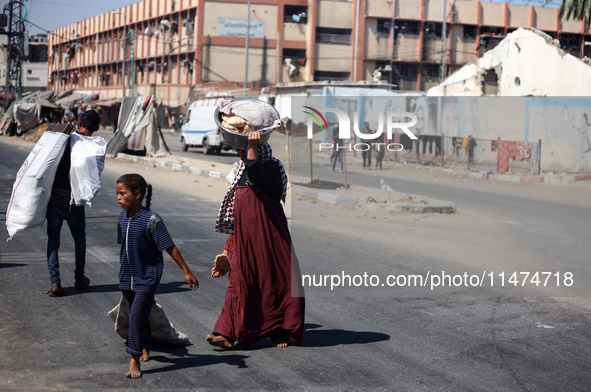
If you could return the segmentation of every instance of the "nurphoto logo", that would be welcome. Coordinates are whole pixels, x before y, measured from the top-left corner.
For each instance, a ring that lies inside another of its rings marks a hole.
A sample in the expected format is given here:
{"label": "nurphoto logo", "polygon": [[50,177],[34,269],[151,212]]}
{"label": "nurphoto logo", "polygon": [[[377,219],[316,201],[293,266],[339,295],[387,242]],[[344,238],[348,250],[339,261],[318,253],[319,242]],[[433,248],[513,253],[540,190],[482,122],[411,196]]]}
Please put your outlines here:
{"label": "nurphoto logo", "polygon": [[[355,111],[353,114],[353,131],[356,136],[366,141],[376,139],[376,142],[349,143],[349,145],[333,143],[320,143],[319,150],[336,148],[338,150],[343,149],[361,151],[366,151],[372,148],[377,150],[384,149],[391,151],[400,151],[404,149],[401,143],[392,143],[394,130],[402,130],[411,140],[418,140],[417,136],[409,129],[417,124],[417,118],[414,113],[406,112],[395,112],[387,111],[385,115],[381,114],[377,115],[378,127],[374,133],[362,133],[359,127],[359,112]],[[351,138],[351,120],[348,114],[344,110],[333,108],[322,108],[318,110],[308,106],[303,106],[306,110],[302,111],[307,115],[307,136],[310,140],[313,135],[314,119],[321,129],[328,129],[328,122],[321,112],[327,112],[334,113],[338,120],[338,135],[340,139],[346,140]],[[387,143],[377,141],[383,133],[386,137]],[[401,120],[411,119],[408,121],[401,121]]]}

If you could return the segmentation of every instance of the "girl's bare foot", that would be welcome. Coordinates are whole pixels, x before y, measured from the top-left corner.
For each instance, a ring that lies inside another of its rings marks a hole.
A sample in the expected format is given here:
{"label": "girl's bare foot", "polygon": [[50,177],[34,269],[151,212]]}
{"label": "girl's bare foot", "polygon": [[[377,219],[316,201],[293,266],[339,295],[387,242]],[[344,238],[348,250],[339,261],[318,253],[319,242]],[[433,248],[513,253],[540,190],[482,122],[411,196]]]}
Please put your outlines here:
{"label": "girl's bare foot", "polygon": [[138,356],[132,355],[132,357],[130,363],[130,367],[128,373],[126,374],[127,378],[140,378],[142,374],[140,368],[140,357]]}
{"label": "girl's bare foot", "polygon": [[288,345],[288,339],[284,337],[274,337],[276,338],[272,338],[273,345],[280,348],[287,347]]}
{"label": "girl's bare foot", "polygon": [[140,361],[145,362],[149,360],[149,350],[145,349],[142,350],[143,354],[140,358]]}
{"label": "girl's bare foot", "polygon": [[206,341],[210,343],[211,345],[223,348],[230,349],[234,347],[234,343],[232,340],[220,335],[216,336],[212,336],[208,334],[206,338]]}

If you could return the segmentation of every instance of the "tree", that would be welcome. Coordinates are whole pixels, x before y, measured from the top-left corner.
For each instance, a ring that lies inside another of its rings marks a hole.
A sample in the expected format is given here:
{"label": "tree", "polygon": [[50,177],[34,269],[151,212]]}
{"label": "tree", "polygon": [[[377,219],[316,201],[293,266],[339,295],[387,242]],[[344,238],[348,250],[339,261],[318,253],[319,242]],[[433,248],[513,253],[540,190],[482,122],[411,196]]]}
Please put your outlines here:
{"label": "tree", "polygon": [[588,28],[590,26],[591,18],[591,0],[562,0],[559,12],[559,16],[560,20],[570,20],[568,19],[582,20],[586,18],[586,24]]}

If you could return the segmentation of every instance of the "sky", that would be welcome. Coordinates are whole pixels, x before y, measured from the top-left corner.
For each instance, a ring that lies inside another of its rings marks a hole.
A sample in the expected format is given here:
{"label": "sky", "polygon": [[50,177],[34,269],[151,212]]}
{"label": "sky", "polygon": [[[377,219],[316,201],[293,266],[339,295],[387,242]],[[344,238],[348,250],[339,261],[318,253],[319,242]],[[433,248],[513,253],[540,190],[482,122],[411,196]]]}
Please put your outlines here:
{"label": "sky", "polygon": [[[33,24],[26,24],[26,28],[30,31],[30,35],[39,33],[43,33],[47,30],[51,31],[77,22],[99,14],[106,13],[125,6],[139,2],[138,0],[101,0],[97,1],[85,0],[20,0],[23,1],[28,11],[28,15],[27,20]],[[8,0],[0,0],[3,9]]]}
{"label": "sky", "polygon": [[[24,0],[25,5],[28,10],[28,19],[33,24],[26,24],[31,34],[43,33],[45,29],[51,31],[80,21],[98,14],[105,13],[138,2],[138,0],[102,0],[98,1],[82,0]],[[560,5],[560,0],[488,0],[499,3],[506,2],[514,4],[540,6],[544,5],[555,8]],[[2,8],[9,0],[1,0]]]}

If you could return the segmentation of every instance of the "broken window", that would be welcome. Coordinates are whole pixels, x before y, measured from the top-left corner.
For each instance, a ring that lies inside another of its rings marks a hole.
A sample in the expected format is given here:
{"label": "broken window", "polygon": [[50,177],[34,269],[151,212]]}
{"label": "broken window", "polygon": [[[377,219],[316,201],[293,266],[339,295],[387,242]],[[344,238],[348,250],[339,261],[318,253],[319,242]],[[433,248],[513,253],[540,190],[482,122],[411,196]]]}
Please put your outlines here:
{"label": "broken window", "polygon": [[393,66],[394,71],[394,75],[396,75],[402,77],[416,77],[418,73],[418,64],[416,63],[395,63]]}
{"label": "broken window", "polygon": [[409,35],[418,35],[420,30],[420,24],[418,21],[414,21],[400,20],[396,19],[394,24],[395,39],[399,33],[404,35],[408,34]]}
{"label": "broken window", "polygon": [[344,44],[349,45],[351,42],[351,29],[330,28],[316,27],[316,41],[319,43],[340,44]]}
{"label": "broken window", "polygon": [[430,22],[428,22],[424,24],[424,32],[426,37],[435,38],[441,38],[442,36],[442,23]]}
{"label": "broken window", "polygon": [[581,35],[573,34],[562,34],[561,32],[559,40],[560,42],[560,47],[569,53],[577,57],[581,56],[580,55],[581,45]]}
{"label": "broken window", "polygon": [[464,39],[475,39],[477,35],[477,26],[473,25],[464,25],[463,28],[463,35]]}
{"label": "broken window", "polygon": [[392,20],[390,19],[377,19],[377,30],[378,36],[389,36],[391,29],[392,24]]}
{"label": "broken window", "polygon": [[584,56],[591,58],[591,40],[589,41],[584,41]]}
{"label": "broken window", "polygon": [[499,36],[503,36],[504,34],[504,29],[505,28],[501,27],[482,26],[480,30],[480,34],[482,35]]}
{"label": "broken window", "polygon": [[498,76],[494,69],[490,69],[485,71],[482,78],[482,85],[483,95],[496,95],[498,92]]}
{"label": "broken window", "polygon": [[306,50],[304,49],[296,49],[284,48],[283,51],[283,57],[284,63],[286,58],[291,58],[293,61],[295,63],[299,66],[305,66],[306,62]]}
{"label": "broken window", "polygon": [[423,64],[422,67],[422,75],[432,78],[436,78],[439,77],[440,70],[441,66],[438,64]]}
{"label": "broken window", "polygon": [[305,24],[307,23],[307,6],[285,5],[284,12],[284,22],[298,23]]}
{"label": "broken window", "polygon": [[315,71],[314,74],[314,81],[346,81],[350,80],[350,73],[348,72],[343,72],[323,71]]}

